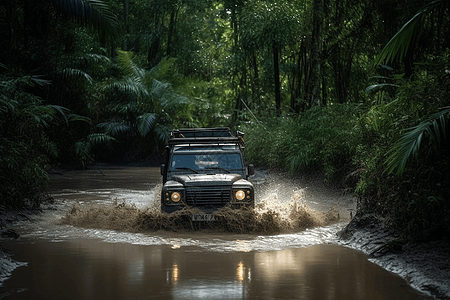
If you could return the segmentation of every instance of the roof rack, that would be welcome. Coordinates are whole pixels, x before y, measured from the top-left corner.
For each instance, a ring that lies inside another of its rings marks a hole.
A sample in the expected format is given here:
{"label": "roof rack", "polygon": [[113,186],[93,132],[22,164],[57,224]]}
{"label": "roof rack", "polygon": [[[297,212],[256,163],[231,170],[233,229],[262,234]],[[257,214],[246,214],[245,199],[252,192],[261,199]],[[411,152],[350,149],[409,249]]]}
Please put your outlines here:
{"label": "roof rack", "polygon": [[227,127],[217,127],[215,128],[194,128],[180,129],[172,130],[168,142],[169,146],[180,145],[188,145],[193,144],[197,145],[201,144],[205,145],[220,144],[238,144],[242,151],[245,147],[245,143],[243,137],[244,133],[238,131],[236,136],[232,136],[230,129]]}
{"label": "roof rack", "polygon": [[184,138],[207,137],[232,137],[231,130],[227,127],[218,127],[214,128],[190,128],[178,129],[172,130],[171,135],[170,133],[170,138]]}

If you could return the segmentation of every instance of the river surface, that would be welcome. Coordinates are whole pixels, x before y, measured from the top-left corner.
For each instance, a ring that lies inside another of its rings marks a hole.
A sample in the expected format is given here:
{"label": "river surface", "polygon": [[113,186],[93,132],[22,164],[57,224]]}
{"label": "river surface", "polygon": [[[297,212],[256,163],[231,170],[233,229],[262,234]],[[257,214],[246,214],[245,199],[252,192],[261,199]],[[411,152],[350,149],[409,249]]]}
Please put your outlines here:
{"label": "river surface", "polygon": [[333,206],[339,220],[330,225],[316,226],[295,232],[290,231],[276,234],[253,233],[231,233],[215,229],[174,231],[152,230],[108,229],[108,225],[102,226],[85,224],[77,226],[60,221],[74,206],[87,208],[87,215],[91,206],[109,207],[118,202],[125,202],[137,211],[157,209],[161,179],[159,168],[143,167],[107,167],[95,170],[66,172],[52,176],[50,193],[57,202],[31,222],[24,222],[13,228],[21,235],[18,240],[0,239],[1,245],[13,253],[13,259],[27,263],[14,271],[11,277],[0,286],[0,299],[431,299],[410,287],[402,278],[385,270],[371,262],[364,253],[337,245],[336,233],[345,225],[354,206],[352,199],[335,192],[324,192],[315,186],[263,172],[252,178],[259,192],[257,201],[264,202],[272,208],[280,207],[280,215],[288,202],[298,202],[321,214]]}

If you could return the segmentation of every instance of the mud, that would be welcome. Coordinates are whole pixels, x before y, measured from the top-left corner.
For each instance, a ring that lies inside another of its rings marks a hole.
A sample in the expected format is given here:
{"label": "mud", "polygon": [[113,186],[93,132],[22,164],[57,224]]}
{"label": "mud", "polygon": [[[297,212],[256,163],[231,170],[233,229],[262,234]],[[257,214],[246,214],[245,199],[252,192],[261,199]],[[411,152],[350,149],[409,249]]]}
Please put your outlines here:
{"label": "mud", "polygon": [[[344,196],[345,200],[339,199],[340,191],[333,189],[322,189],[320,198],[318,192],[299,187],[305,186],[304,180],[279,171],[263,169],[256,169],[256,175],[249,179],[254,183],[256,192],[256,202],[255,209],[233,209],[225,207],[213,213],[219,220],[212,222],[191,222],[191,215],[201,211],[194,208],[185,209],[171,214],[161,212],[159,203],[161,183],[151,189],[150,194],[154,197],[144,206],[139,206],[134,203],[116,199],[113,204],[74,204],[60,221],[60,224],[91,228],[115,230],[133,232],[146,232],[162,230],[175,232],[197,230],[208,230],[218,232],[265,234],[292,233],[315,227],[330,225],[342,221],[341,216],[346,215],[345,210],[354,206],[350,195]],[[307,202],[308,197],[317,200]],[[329,201],[334,198],[334,202]]]}
{"label": "mud", "polygon": [[330,225],[339,221],[337,210],[331,209],[325,213],[314,210],[305,204],[300,204],[294,201],[288,204],[289,209],[285,211],[268,207],[263,200],[255,209],[244,208],[240,209],[235,209],[224,207],[213,213],[219,220],[208,222],[191,222],[191,214],[202,213],[198,208],[185,209],[169,214],[162,212],[158,209],[147,208],[141,209],[132,204],[115,201],[112,206],[94,205],[84,206],[74,205],[59,222],[61,224],[92,228],[134,232],[145,232],[163,230],[176,232],[194,230],[206,230],[220,232],[269,234],[286,233],[292,233],[314,227]]}
{"label": "mud", "polygon": [[2,282],[7,279],[11,276],[12,271],[19,267],[28,265],[24,262],[19,262],[12,259],[12,254],[6,249],[4,249],[0,244],[0,287],[2,283]]}
{"label": "mud", "polygon": [[[39,211],[33,210],[28,210],[24,211],[12,211],[8,212],[2,211],[0,215],[0,237],[4,239],[16,239],[20,236],[15,230],[10,227],[17,223],[21,221],[32,221],[32,215],[37,213]],[[11,276],[12,271],[19,267],[28,265],[24,262],[19,262],[13,259],[13,254],[8,250],[4,248],[0,244],[0,287],[3,281],[7,279]]]}
{"label": "mud", "polygon": [[374,215],[358,215],[342,230],[338,234],[340,237],[340,244],[363,252],[369,256],[369,260],[385,269],[394,273],[405,279],[411,286],[420,291],[439,299],[450,299],[450,241],[446,240],[440,240],[424,242],[416,242],[403,240],[402,235],[391,227],[387,227],[384,220]]}

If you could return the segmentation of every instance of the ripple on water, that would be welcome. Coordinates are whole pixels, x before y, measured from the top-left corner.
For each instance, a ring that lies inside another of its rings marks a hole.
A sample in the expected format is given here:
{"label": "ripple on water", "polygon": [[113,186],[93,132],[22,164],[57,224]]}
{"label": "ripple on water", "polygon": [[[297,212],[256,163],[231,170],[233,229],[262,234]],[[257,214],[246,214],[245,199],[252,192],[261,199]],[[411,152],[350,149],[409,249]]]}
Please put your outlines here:
{"label": "ripple on water", "polygon": [[70,225],[62,225],[55,222],[48,222],[37,228],[27,228],[25,224],[20,231],[23,231],[21,239],[45,239],[54,242],[61,242],[76,239],[97,239],[109,243],[123,243],[137,245],[169,246],[173,249],[192,247],[200,248],[203,251],[207,251],[227,253],[238,252],[249,252],[253,251],[260,252],[309,247],[313,245],[333,243],[337,241],[336,233],[345,225],[341,223],[337,223],[332,225],[312,228],[295,233],[281,234],[232,234],[225,232],[210,231],[182,232],[170,232],[166,231],[146,232],[128,232],[116,230],[79,227]]}

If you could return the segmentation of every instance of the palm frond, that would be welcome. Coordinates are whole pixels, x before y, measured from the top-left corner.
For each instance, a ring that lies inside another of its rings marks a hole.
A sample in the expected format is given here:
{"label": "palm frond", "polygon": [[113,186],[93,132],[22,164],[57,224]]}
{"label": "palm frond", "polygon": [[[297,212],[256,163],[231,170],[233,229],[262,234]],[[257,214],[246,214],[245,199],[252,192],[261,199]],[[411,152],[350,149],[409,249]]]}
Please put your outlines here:
{"label": "palm frond", "polygon": [[64,117],[64,108],[59,106],[51,105],[28,105],[23,111],[24,114],[28,116],[30,120],[34,120],[35,124],[45,126],[43,127],[48,128],[50,127],[49,122],[51,122],[54,118],[57,113],[57,112],[61,112]]}
{"label": "palm frond", "polygon": [[148,90],[145,86],[141,84],[141,82],[132,77],[128,77],[123,80],[119,81],[116,81],[104,87],[108,90],[116,90],[121,92],[127,95],[135,95],[139,97],[145,98],[149,96],[149,94]]}
{"label": "palm frond", "polygon": [[176,58],[163,58],[158,64],[149,71],[149,74],[153,77],[151,78],[156,78],[160,80],[170,80],[179,79],[180,75],[178,72],[176,65]]}
{"label": "palm frond", "polygon": [[66,115],[66,112],[69,112],[69,109],[62,106],[56,105],[44,105],[49,109],[53,111],[53,113],[51,114],[56,115],[54,114],[59,113],[64,116]]}
{"label": "palm frond", "polygon": [[430,116],[428,120],[423,122],[416,126],[411,128],[402,136],[398,142],[392,149],[386,162],[388,174],[396,171],[396,175],[400,176],[403,173],[410,156],[417,158],[419,153],[421,143],[426,132],[438,146],[442,146],[443,141],[448,141],[447,131],[448,126],[447,122],[450,117],[450,107],[444,107],[442,110]]}
{"label": "palm frond", "polygon": [[169,110],[176,110],[180,108],[180,106],[189,104],[191,100],[187,97],[174,93],[166,93],[160,100],[161,105],[166,109]]}
{"label": "palm frond", "polygon": [[118,63],[123,71],[128,75],[130,75],[134,77],[139,80],[142,80],[146,75],[146,70],[136,65],[133,60],[133,52],[129,51],[125,51],[119,50],[117,51],[118,57],[117,56]]}
{"label": "palm frond", "polygon": [[24,76],[16,78],[0,81],[0,88],[2,89],[2,93],[6,94],[11,95],[24,88],[25,87],[31,86],[32,87],[36,86],[43,87],[48,86],[51,82],[47,80],[41,78],[42,76],[35,75],[31,76],[27,75],[28,76]]}
{"label": "palm frond", "polygon": [[78,115],[79,114],[69,114],[65,117],[67,117],[67,121],[70,122],[80,121],[88,123],[92,122],[91,121],[91,119],[87,117]]}
{"label": "palm frond", "polygon": [[385,83],[383,84],[375,84],[367,87],[365,90],[366,93],[375,92],[379,91],[380,90],[384,90],[382,89],[394,87],[396,88],[399,87],[398,85],[394,84]]}
{"label": "palm frond", "polygon": [[72,17],[78,23],[83,26],[88,26],[98,30],[99,31],[104,33],[113,39],[117,37],[120,30],[119,22],[108,5],[102,1],[98,0],[52,0],[58,9]]}
{"label": "palm frond", "polygon": [[104,133],[95,133],[94,134],[90,134],[87,138],[90,144],[94,146],[95,145],[101,144],[108,143],[112,141],[116,141],[117,140],[113,137]]}
{"label": "palm frond", "polygon": [[153,113],[145,113],[137,118],[137,123],[138,131],[141,136],[146,136],[152,129],[156,121],[157,114]]}
{"label": "palm frond", "polygon": [[102,129],[105,130],[106,134],[110,135],[115,136],[122,133],[129,132],[131,128],[130,127],[129,125],[124,122],[123,122],[109,121],[111,122],[106,122],[98,124],[97,126]]}
{"label": "palm frond", "polygon": [[151,96],[160,102],[160,103],[164,109],[173,110],[177,108],[178,106],[183,105],[190,103],[190,99],[187,97],[179,94],[174,91],[171,84],[167,82],[162,82],[153,78],[151,93]]}
{"label": "palm frond", "polygon": [[30,80],[31,85],[36,86],[43,87],[47,86],[51,84],[51,81],[40,78],[43,76],[39,76],[33,75],[35,76],[30,76],[29,80]]}
{"label": "palm frond", "polygon": [[445,8],[450,7],[450,2],[447,0],[435,0],[424,7],[403,26],[391,39],[385,46],[375,60],[374,65],[377,66],[384,61],[387,64],[393,61],[397,60],[401,61],[405,57],[409,50],[416,40],[420,30],[428,16],[437,11],[445,11]]}
{"label": "palm frond", "polygon": [[0,112],[5,113],[12,111],[14,111],[18,103],[17,101],[10,98],[3,94],[0,94]]}
{"label": "palm frond", "polygon": [[59,157],[59,150],[55,142],[51,141],[47,139],[43,144],[43,146],[47,155],[50,157],[55,159]]}
{"label": "palm frond", "polygon": [[64,78],[77,78],[86,79],[90,85],[93,81],[92,77],[90,75],[83,71],[78,69],[70,68],[66,68],[62,70],[62,74]]}
{"label": "palm frond", "polygon": [[107,56],[98,54],[91,53],[87,53],[80,57],[78,57],[75,59],[79,61],[79,65],[84,65],[83,61],[84,62],[86,62],[88,64],[107,63],[111,63],[111,60]]}
{"label": "palm frond", "polygon": [[152,83],[151,94],[155,99],[159,100],[164,96],[165,92],[166,94],[169,90],[170,92],[171,84],[167,82],[162,82],[158,80],[154,79],[153,79]]}
{"label": "palm frond", "polygon": [[157,124],[154,130],[159,140],[164,142],[166,144],[169,139],[171,129],[166,126],[162,126],[164,125]]}
{"label": "palm frond", "polygon": [[92,153],[92,146],[90,142],[88,141],[79,141],[75,144],[74,148],[75,154],[78,160],[82,163],[84,169],[86,163],[93,160]]}

